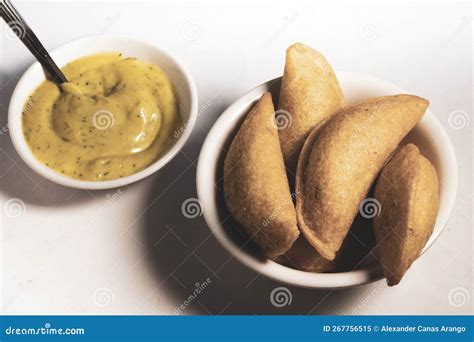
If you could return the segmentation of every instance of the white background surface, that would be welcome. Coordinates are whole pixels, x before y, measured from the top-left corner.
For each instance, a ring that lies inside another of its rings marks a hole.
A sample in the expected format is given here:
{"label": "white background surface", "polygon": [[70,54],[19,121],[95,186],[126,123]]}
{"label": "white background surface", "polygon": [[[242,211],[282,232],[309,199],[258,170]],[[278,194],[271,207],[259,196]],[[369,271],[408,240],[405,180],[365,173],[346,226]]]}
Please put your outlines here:
{"label": "white background surface", "polygon": [[[14,151],[5,128],[9,98],[18,79],[34,59],[19,41],[12,39],[3,22],[0,29],[0,123],[3,128],[0,138],[0,193],[1,199],[2,313],[10,314],[170,314],[192,294],[196,283],[202,283],[209,277],[212,282],[181,314],[467,314],[472,313],[472,65],[472,11],[469,4],[365,4],[245,3],[142,3],[131,1],[105,4],[88,3],[19,2],[17,6],[46,46],[52,48],[72,39],[95,33],[119,33],[152,41],[171,49],[186,63],[196,80],[201,108],[197,126],[183,152],[162,172],[134,185],[111,191],[80,191],[55,185],[32,173]],[[211,235],[202,218],[188,219],[181,214],[182,201],[195,196],[195,168],[199,150],[206,133],[223,110],[247,90],[282,73],[285,47],[299,40],[323,52],[335,69],[367,73],[388,80],[413,93],[431,99],[431,109],[445,126],[457,153],[460,183],[455,209],[444,233],[431,249],[412,266],[400,285],[388,289],[384,281],[348,290],[322,291],[291,288],[292,304],[282,308],[271,306],[270,292],[280,285],[246,269],[221,248]],[[26,205],[18,217],[6,214],[8,200],[19,197]],[[458,126],[448,118],[452,112],[464,121]]]}

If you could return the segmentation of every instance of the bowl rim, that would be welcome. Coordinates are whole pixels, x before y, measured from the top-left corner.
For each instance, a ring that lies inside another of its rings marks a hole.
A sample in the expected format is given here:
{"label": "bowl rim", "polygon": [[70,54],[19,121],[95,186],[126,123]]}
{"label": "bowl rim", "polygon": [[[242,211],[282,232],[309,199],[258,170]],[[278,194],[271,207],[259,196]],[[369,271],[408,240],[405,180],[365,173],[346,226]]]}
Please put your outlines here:
{"label": "bowl rim", "polygon": [[[40,162],[33,154],[27,144],[23,134],[21,119],[23,105],[30,94],[25,97],[20,96],[20,90],[30,83],[30,78],[41,67],[38,61],[34,62],[24,73],[19,80],[11,96],[8,111],[9,135],[16,151],[24,162],[35,172],[45,178],[57,184],[71,188],[93,190],[111,189],[134,183],[147,177],[161,169],[173,159],[184,146],[191,135],[198,117],[198,98],[196,85],[193,76],[182,61],[170,51],[149,41],[123,35],[106,33],[91,35],[71,40],[49,51],[53,59],[56,54],[61,54],[70,49],[75,49],[75,45],[102,40],[116,40],[137,43],[147,48],[154,50],[167,57],[182,74],[190,92],[189,105],[189,119],[181,125],[184,129],[175,143],[163,156],[145,168],[135,173],[121,178],[102,181],[88,181],[76,179],[63,175]],[[81,58],[80,54],[74,58]]]}
{"label": "bowl rim", "polygon": [[[281,283],[294,286],[315,289],[343,289],[378,281],[384,278],[381,266],[377,263],[370,264],[365,268],[336,273],[316,273],[303,271],[284,266],[268,259],[264,260],[244,251],[225,233],[222,223],[218,220],[215,189],[210,189],[209,180],[214,188],[215,182],[211,179],[216,171],[209,172],[209,165],[213,166],[217,164],[220,149],[215,146],[222,146],[226,139],[221,136],[216,144],[216,132],[226,132],[233,122],[229,116],[233,116],[235,121],[239,119],[245,114],[243,108],[257,100],[266,91],[272,83],[282,78],[280,76],[259,85],[242,95],[225,110],[216,121],[210,130],[202,146],[197,165],[196,180],[197,193],[203,216],[209,229],[223,247],[242,264],[256,272]],[[446,194],[448,204],[439,230],[433,233],[424,247],[420,256],[426,252],[435,242],[445,228],[453,208],[458,184],[457,173],[457,162],[452,144],[443,126],[434,114],[428,109],[424,115],[440,136],[445,143],[447,160],[443,162],[447,164],[449,174],[452,176],[451,185]],[[367,81],[384,83],[400,93],[407,93],[402,89],[390,82],[382,80],[370,75],[356,72],[336,71],[338,78],[346,76],[364,77]]]}

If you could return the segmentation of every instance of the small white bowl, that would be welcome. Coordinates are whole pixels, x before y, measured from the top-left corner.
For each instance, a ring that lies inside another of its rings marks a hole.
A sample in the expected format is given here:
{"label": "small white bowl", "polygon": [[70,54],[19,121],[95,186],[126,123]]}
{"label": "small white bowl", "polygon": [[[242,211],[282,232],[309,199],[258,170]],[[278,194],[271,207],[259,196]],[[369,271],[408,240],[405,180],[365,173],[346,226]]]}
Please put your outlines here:
{"label": "small white bowl", "polygon": [[69,62],[88,55],[104,52],[118,52],[127,57],[135,57],[146,62],[157,65],[168,75],[175,87],[179,103],[179,110],[183,123],[179,138],[169,151],[152,164],[137,173],[118,179],[102,181],[84,181],[65,176],[46,166],[35,158],[25,140],[22,128],[22,109],[28,97],[45,79],[44,71],[38,62],[34,63],[25,73],[17,84],[11,99],[8,112],[8,120],[10,135],[15,149],[26,164],[39,174],[51,181],[64,186],[85,189],[108,189],[123,186],[140,180],[157,171],[172,160],[184,145],[191,133],[197,118],[198,106],[198,98],[195,83],[190,73],[177,57],[168,51],[153,44],[130,38],[112,35],[96,35],[74,40],[59,47],[49,53],[60,68]]}
{"label": "small white bowl", "polygon": [[[197,168],[197,190],[204,217],[210,229],[222,246],[246,266],[267,277],[286,284],[302,287],[320,289],[346,288],[381,280],[383,276],[381,268],[374,258],[370,257],[353,271],[336,273],[313,273],[296,270],[276,263],[259,255],[253,250],[243,245],[243,240],[236,233],[225,206],[222,188],[223,161],[229,145],[246,114],[265,91],[273,92],[274,99],[278,97],[281,77],[261,85],[248,92],[230,106],[219,118],[210,131],[202,147]],[[423,250],[423,253],[432,246],[444,228],[454,204],[457,187],[457,165],[453,148],[445,130],[432,112],[428,110],[422,119],[402,143],[415,142],[421,151],[436,167],[440,183],[440,207],[434,231]],[[344,91],[348,104],[372,97],[397,94],[406,92],[391,83],[369,76],[355,73],[337,72],[337,76]]]}

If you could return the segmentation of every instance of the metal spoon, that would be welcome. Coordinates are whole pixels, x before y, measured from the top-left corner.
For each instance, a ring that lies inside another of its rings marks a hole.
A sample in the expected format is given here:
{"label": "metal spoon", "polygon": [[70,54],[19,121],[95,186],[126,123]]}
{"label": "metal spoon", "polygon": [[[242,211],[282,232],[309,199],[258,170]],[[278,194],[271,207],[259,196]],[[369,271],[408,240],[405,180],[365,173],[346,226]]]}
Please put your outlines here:
{"label": "metal spoon", "polygon": [[0,0],[0,15],[11,29],[15,33],[43,67],[52,81],[58,84],[68,82],[64,75],[58,67],[42,44],[18,11],[9,0]]}

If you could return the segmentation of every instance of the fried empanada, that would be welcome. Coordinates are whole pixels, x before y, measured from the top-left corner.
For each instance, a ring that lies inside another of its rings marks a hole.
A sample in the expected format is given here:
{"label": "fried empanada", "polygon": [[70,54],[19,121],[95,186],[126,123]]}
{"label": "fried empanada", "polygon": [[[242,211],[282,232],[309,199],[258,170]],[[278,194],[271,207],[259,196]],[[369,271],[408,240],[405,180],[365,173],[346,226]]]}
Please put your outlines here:
{"label": "fried empanada", "polygon": [[345,109],[336,114],[321,130],[317,127],[309,136],[300,155],[296,183],[297,220],[301,231],[312,246],[326,259],[333,260],[349,230],[353,221],[357,214],[359,205],[366,196],[381,168],[400,142],[422,117],[426,110],[429,102],[422,98],[411,95],[395,95],[371,99]]}
{"label": "fried empanada", "polygon": [[343,106],[344,96],[338,81],[331,67],[322,54],[301,43],[296,43],[288,48],[286,52],[286,60],[283,78],[279,96],[278,114],[288,116],[279,129],[280,142],[285,162],[291,172],[295,172],[299,153],[307,136],[312,128],[323,123],[332,115]]}
{"label": "fried empanada", "polygon": [[323,258],[307,241],[301,234],[293,245],[285,254],[278,257],[275,261],[286,266],[300,270],[310,272],[321,273],[334,271],[336,267],[336,260],[331,261]]}
{"label": "fried empanada", "polygon": [[263,251],[264,255],[271,258],[285,253],[292,245],[299,234],[296,222],[296,215],[290,192],[278,135],[277,127],[274,121],[274,109],[271,94],[265,93],[247,116],[233,140],[225,159],[224,168],[224,194],[226,203],[230,212],[243,229]]}
{"label": "fried empanada", "polygon": [[422,250],[433,231],[439,207],[439,186],[436,170],[429,160],[422,156],[418,148],[412,144],[408,144],[398,151],[383,169],[377,181],[374,198],[379,201],[381,209],[380,215],[374,218],[374,231],[376,239],[376,253],[381,262],[388,285],[393,286],[399,283],[401,279],[411,265],[420,255]]}
{"label": "fried empanada", "polygon": [[364,217],[359,214],[354,221],[350,231],[344,240],[334,260],[325,260],[301,234],[291,248],[283,255],[279,257],[276,261],[289,267],[309,272],[323,273],[340,272],[350,271],[358,267],[372,249],[374,245],[374,239],[372,229],[368,229],[372,224],[372,220]]}

